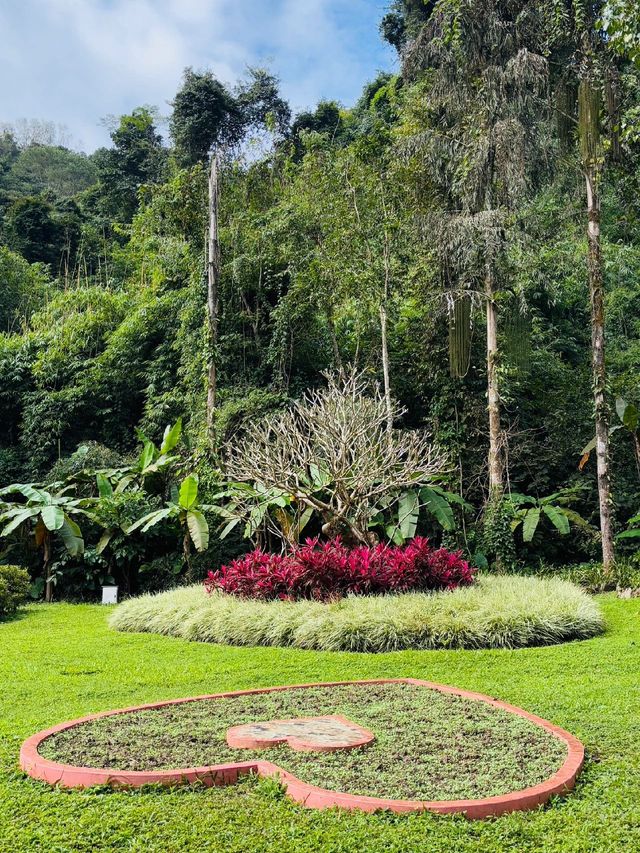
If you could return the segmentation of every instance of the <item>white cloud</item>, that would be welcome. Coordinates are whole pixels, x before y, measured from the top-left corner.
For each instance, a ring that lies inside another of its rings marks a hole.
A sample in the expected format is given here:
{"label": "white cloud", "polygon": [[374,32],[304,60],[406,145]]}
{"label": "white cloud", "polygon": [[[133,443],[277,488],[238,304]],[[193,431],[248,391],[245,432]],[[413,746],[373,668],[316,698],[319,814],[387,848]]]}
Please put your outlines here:
{"label": "white cloud", "polygon": [[376,31],[386,0],[14,0],[0,0],[0,121],[11,121],[23,116],[43,118],[65,123],[88,149],[107,141],[99,119],[106,114],[119,114],[141,104],[156,104],[162,114],[169,111],[167,104],[178,87],[183,67],[210,68],[226,83],[233,83],[249,64],[268,64],[282,79],[284,93],[296,109],[310,106],[323,96],[346,100],[355,98],[362,85],[384,61],[389,66],[391,57],[377,41]]}

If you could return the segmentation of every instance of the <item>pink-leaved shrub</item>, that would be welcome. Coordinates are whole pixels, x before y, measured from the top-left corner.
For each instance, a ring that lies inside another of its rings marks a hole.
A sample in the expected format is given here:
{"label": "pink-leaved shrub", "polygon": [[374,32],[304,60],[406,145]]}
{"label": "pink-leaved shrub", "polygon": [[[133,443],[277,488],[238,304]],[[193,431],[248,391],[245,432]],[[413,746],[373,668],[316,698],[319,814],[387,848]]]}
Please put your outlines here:
{"label": "pink-leaved shrub", "polygon": [[396,547],[380,544],[373,547],[360,546],[350,549],[338,538],[322,543],[314,538],[285,555],[266,553],[259,548],[210,573],[204,583],[209,592],[216,589],[242,598],[266,600],[278,599],[287,600],[312,599],[324,601],[336,599],[348,594],[364,595],[452,589],[473,583],[475,570],[462,557],[462,552],[451,552],[444,548],[434,549],[426,538],[417,537],[406,546]]}

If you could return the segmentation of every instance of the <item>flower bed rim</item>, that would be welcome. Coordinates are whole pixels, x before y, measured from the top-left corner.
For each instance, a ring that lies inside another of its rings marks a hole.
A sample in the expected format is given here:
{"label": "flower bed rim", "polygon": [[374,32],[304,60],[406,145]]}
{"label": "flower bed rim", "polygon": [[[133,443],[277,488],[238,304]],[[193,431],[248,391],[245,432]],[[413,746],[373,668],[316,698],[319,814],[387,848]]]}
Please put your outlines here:
{"label": "flower bed rim", "polygon": [[[262,777],[275,777],[284,784],[289,798],[305,807],[321,809],[334,807],[369,812],[388,810],[396,813],[426,811],[442,814],[462,813],[469,819],[481,819],[518,811],[530,810],[547,803],[552,796],[565,794],[572,790],[584,762],[584,746],[574,735],[544,719],[515,706],[480,693],[413,678],[394,678],[297,684],[234,691],[168,700],[101,712],[59,724],[30,736],[22,745],[20,751],[20,768],[34,779],[69,788],[84,788],[106,785],[121,787],[139,787],[150,784],[172,785],[198,782],[208,786],[219,786],[236,783],[239,777],[253,772]],[[259,759],[218,765],[150,771],[130,771],[69,765],[46,758],[37,751],[41,743],[53,735],[81,724],[105,717],[199,701],[295,690],[356,685],[403,684],[415,685],[485,703],[533,722],[566,744],[567,756],[555,774],[538,784],[506,794],[491,797],[461,800],[406,800],[374,797],[329,790],[306,783],[272,762]]]}

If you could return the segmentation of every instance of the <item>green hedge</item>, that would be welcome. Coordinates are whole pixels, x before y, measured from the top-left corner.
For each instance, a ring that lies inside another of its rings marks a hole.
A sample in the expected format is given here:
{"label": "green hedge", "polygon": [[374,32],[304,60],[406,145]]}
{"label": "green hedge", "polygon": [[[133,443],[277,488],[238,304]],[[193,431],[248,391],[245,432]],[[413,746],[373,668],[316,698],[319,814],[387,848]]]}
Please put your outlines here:
{"label": "green hedge", "polygon": [[30,586],[30,581],[27,571],[20,567],[12,565],[0,565],[0,618],[13,614],[19,606],[27,600]]}
{"label": "green hedge", "polygon": [[208,595],[202,586],[184,587],[156,595],[147,595],[124,602],[112,614],[109,626],[120,631],[158,633],[195,641],[244,646],[288,646],[318,650],[379,652],[408,649],[481,648],[512,648],[551,644],[594,636],[604,630],[603,618],[595,601],[573,584],[562,580],[509,576],[484,576],[472,587],[434,594],[413,593],[401,595],[361,597],[352,596],[331,604],[306,601],[292,602],[260,602],[243,600],[219,593]]}

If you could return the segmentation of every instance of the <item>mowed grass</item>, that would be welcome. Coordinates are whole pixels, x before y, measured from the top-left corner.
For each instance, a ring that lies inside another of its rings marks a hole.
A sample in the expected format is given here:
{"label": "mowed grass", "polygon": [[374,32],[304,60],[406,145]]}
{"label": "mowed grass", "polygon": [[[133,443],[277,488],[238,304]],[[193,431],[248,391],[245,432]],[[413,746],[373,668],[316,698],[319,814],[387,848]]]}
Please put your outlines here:
{"label": "mowed grass", "polygon": [[[0,624],[0,851],[78,852],[83,851],[217,851],[299,853],[358,851],[457,851],[558,851],[558,853],[640,850],[640,600],[620,601],[608,595],[600,599],[607,623],[607,634],[586,641],[514,651],[412,651],[383,654],[324,653],[292,649],[225,647],[159,636],[116,633],[107,628],[105,610],[96,605],[33,605],[16,620]],[[586,744],[590,758],[575,793],[545,809],[484,822],[422,814],[402,815],[309,811],[286,800],[273,784],[250,779],[230,788],[75,792],[52,789],[23,776],[16,765],[21,741],[29,735],[54,723],[98,711],[172,698],[276,684],[410,675],[482,692],[519,705],[575,733]]]}

